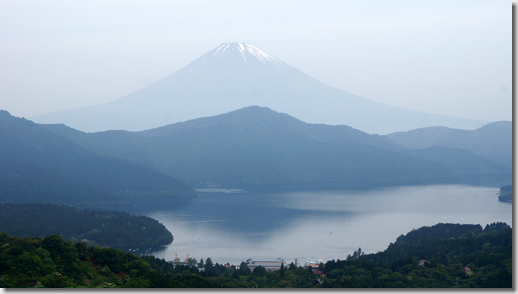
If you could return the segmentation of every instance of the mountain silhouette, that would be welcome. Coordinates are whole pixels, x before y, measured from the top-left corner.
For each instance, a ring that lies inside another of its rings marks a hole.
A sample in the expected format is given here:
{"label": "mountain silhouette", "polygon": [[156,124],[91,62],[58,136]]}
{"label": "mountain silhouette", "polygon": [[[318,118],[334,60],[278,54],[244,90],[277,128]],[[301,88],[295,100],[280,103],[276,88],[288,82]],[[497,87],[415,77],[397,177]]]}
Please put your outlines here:
{"label": "mountain silhouette", "polygon": [[443,165],[404,154],[404,149],[384,136],[370,135],[347,126],[332,126],[320,124],[308,124],[290,116],[264,107],[252,106],[224,114],[187,121],[140,132],[114,131],[87,133],[75,130],[63,125],[40,125],[45,129],[67,138],[100,155],[130,161],[168,175],[197,188],[214,186],[251,189],[274,188],[368,188],[384,186],[447,183],[455,183],[458,177],[451,169]]}
{"label": "mountain silhouette", "polygon": [[252,45],[245,43],[224,43],[172,74],[133,93],[108,103],[97,105],[53,112],[30,118],[38,123],[62,123],[79,130],[90,132],[110,130],[122,130],[139,131],[197,118],[218,115],[253,105],[263,106],[288,114],[308,123],[318,123],[336,125],[347,125],[371,134],[385,134],[431,126],[444,126],[463,129],[473,129],[483,126],[486,122],[419,112],[381,104],[331,87],[307,75]]}
{"label": "mountain silhouette", "polygon": [[102,157],[70,140],[46,130],[41,126],[25,119],[11,116],[7,111],[0,110],[0,185],[0,202],[49,202],[72,205],[94,205],[143,200],[148,202],[155,199],[171,202],[176,201],[189,202],[196,194],[191,187],[179,181],[140,165],[136,165],[120,159]]}
{"label": "mountain silhouette", "polygon": [[390,134],[385,136],[401,146],[405,148],[414,149],[421,149],[438,146],[455,148],[467,150],[494,162],[504,165],[510,168],[512,167],[512,122],[508,121],[500,121],[491,123],[474,130],[467,130],[453,129],[445,127],[429,127],[409,131]]}

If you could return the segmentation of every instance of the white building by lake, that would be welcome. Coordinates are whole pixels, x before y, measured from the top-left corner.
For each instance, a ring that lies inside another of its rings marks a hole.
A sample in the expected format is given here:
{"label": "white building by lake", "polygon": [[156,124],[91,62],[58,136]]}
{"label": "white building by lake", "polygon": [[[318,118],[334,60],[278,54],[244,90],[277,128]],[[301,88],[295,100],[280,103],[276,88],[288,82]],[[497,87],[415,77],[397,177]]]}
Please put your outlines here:
{"label": "white building by lake", "polygon": [[250,257],[247,261],[247,265],[249,269],[253,272],[253,271],[256,267],[261,266],[263,267],[267,270],[265,271],[280,270],[282,264],[284,267],[286,267],[286,263],[283,259],[279,258],[277,260],[265,261],[256,261],[251,258]]}

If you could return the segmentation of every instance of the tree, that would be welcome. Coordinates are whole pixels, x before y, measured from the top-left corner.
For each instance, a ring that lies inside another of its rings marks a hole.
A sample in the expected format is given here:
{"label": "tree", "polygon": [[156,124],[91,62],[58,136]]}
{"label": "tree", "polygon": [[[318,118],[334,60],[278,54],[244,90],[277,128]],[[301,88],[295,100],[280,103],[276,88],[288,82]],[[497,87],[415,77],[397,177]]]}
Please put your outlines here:
{"label": "tree", "polygon": [[78,254],[81,259],[81,260],[85,260],[87,256],[87,251],[88,249],[85,243],[81,242],[76,242],[74,246],[77,250]]}
{"label": "tree", "polygon": [[318,270],[323,271],[324,269],[324,264],[322,263],[320,263],[318,267]]}
{"label": "tree", "polygon": [[196,258],[189,258],[188,261],[189,266],[192,267],[196,266],[197,265],[197,261]]}
{"label": "tree", "polygon": [[204,267],[207,272],[208,270],[208,272],[213,270],[214,266],[210,257],[208,257],[205,263],[205,266]]}
{"label": "tree", "polygon": [[281,264],[280,271],[280,276],[281,278],[284,277],[286,270],[284,266],[284,265],[283,261]]}
{"label": "tree", "polygon": [[239,280],[239,274],[237,270],[236,271],[234,267],[234,270],[231,275],[232,278],[238,280]]}
{"label": "tree", "polygon": [[512,288],[512,276],[507,269],[507,268],[504,264],[499,270],[497,275],[496,278],[497,282],[498,280],[498,286],[496,287]]}
{"label": "tree", "polygon": [[291,262],[289,268],[289,270],[293,270],[296,269],[296,268],[293,262]]}
{"label": "tree", "polygon": [[50,235],[45,238],[41,243],[41,247],[49,251],[51,255],[52,259],[62,255],[64,245],[64,241],[60,236],[56,235]]}
{"label": "tree", "polygon": [[307,269],[307,274],[310,276],[314,275],[313,274],[313,270],[312,266],[308,266]]}
{"label": "tree", "polygon": [[248,266],[245,262],[241,262],[239,272],[240,275],[248,275],[252,272],[251,271],[248,267]]}
{"label": "tree", "polygon": [[256,267],[255,267],[252,273],[253,275],[260,276],[265,276],[266,274],[266,269],[264,267],[260,266]]}
{"label": "tree", "polygon": [[352,256],[348,255],[347,258],[347,260],[357,260],[360,256],[364,255],[364,251],[363,253],[360,247],[358,250],[359,251],[354,251],[353,255]]}

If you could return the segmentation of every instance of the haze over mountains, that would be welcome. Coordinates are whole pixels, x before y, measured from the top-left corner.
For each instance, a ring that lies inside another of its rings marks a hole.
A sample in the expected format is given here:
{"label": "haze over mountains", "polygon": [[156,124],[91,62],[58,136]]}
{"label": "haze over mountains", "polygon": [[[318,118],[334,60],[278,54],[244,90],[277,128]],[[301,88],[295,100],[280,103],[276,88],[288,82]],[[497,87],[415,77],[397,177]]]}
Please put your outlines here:
{"label": "haze over mountains", "polygon": [[430,127],[418,129],[406,132],[397,132],[386,136],[399,145],[406,148],[413,149],[420,149],[437,146],[457,148],[469,151],[492,160],[505,166],[512,167],[512,122],[506,121],[501,121],[488,124],[476,130],[467,130],[453,129],[445,127]]}
{"label": "haze over mountains", "polygon": [[[475,130],[459,130],[482,126],[483,122],[421,113],[376,103],[327,86],[253,46],[245,43],[223,44],[169,76],[134,93],[106,104],[58,112],[38,117],[38,121],[57,122],[61,124],[38,124],[10,116],[6,111],[0,112],[0,163],[0,200],[38,201],[44,199],[66,204],[112,202],[131,200],[174,198],[188,200],[196,194],[191,187],[268,188],[369,188],[386,186],[449,183],[461,183],[498,186],[508,184],[512,176],[512,122],[491,123]],[[396,130],[410,130],[382,136],[368,133],[387,133]],[[428,125],[442,125],[438,127],[415,128]],[[110,130],[89,133],[83,131]]]}
{"label": "haze over mountains", "polygon": [[42,125],[45,129],[67,138],[100,155],[134,162],[183,181],[194,187],[201,188],[215,186],[233,188],[302,188],[306,187],[329,188],[369,188],[385,186],[442,183],[465,183],[499,185],[511,181],[511,169],[465,150],[448,147],[415,150],[403,148],[392,141],[386,136],[370,135],[346,126],[333,126],[318,124],[308,124],[290,116],[264,107],[252,106],[217,116],[201,118],[140,132],[114,131],[87,133],[75,130],[64,125]]}
{"label": "haze over mountains", "polygon": [[57,135],[28,120],[11,116],[7,111],[0,111],[0,202],[51,202],[72,205],[99,205],[141,200],[147,201],[165,199],[169,201],[188,201],[197,195],[188,185],[163,174],[121,159],[102,157],[92,151],[80,146],[69,139]]}
{"label": "haze over mountains", "polygon": [[245,43],[224,43],[170,75],[150,85],[124,97],[104,104],[48,113],[30,118],[39,123],[63,123],[75,129],[90,132],[112,130],[121,130],[139,131],[159,127],[173,123],[225,113],[253,105],[264,106],[293,116],[307,123],[320,123],[334,125],[346,125],[371,134],[385,134],[431,126],[443,126],[462,129],[474,129],[483,126],[485,122],[467,119],[424,113],[376,103],[369,100],[331,87],[307,75],[252,45]]}

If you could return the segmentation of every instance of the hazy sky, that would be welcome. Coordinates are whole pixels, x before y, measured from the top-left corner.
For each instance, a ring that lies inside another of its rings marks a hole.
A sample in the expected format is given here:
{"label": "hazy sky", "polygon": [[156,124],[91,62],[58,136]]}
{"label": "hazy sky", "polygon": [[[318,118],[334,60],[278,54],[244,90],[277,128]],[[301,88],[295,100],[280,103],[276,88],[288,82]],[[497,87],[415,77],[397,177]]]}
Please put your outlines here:
{"label": "hazy sky", "polygon": [[179,69],[224,42],[247,42],[321,81],[332,86],[377,102],[424,111],[490,121],[512,120],[512,18],[511,1],[495,0],[437,1],[349,1],[345,0],[247,1],[240,0],[188,1],[141,0],[91,1],[0,0],[0,109],[6,109],[14,115],[27,117],[55,110],[104,103],[124,96]]}

